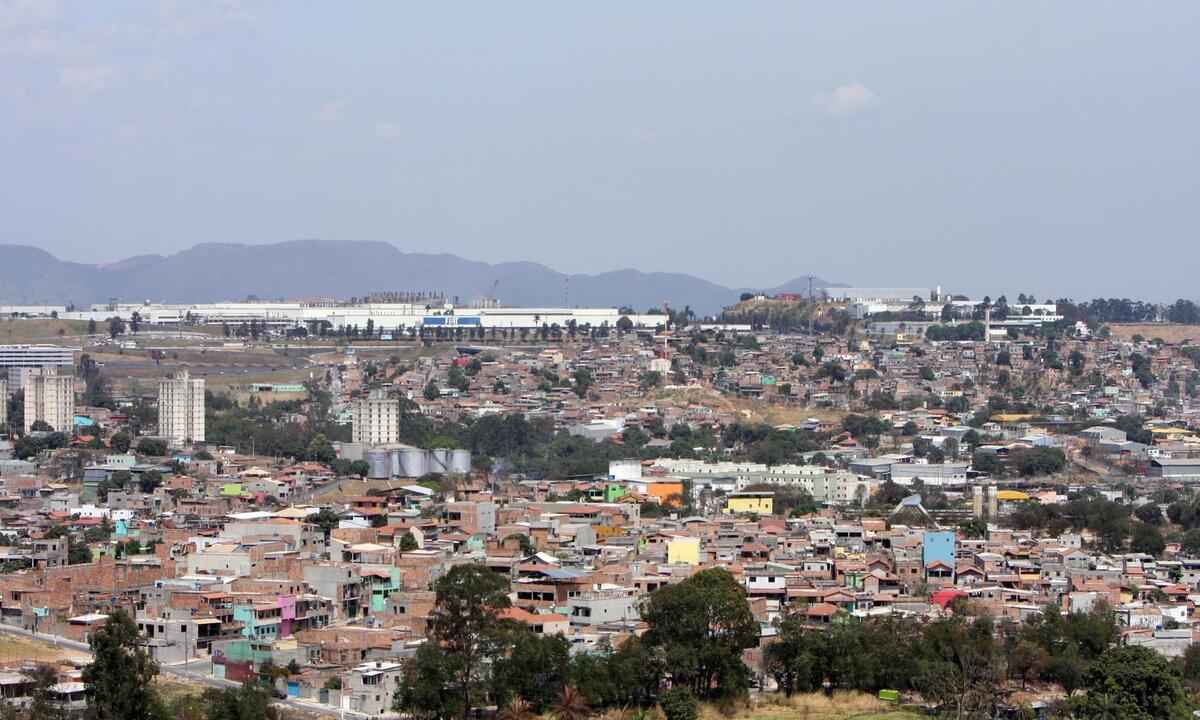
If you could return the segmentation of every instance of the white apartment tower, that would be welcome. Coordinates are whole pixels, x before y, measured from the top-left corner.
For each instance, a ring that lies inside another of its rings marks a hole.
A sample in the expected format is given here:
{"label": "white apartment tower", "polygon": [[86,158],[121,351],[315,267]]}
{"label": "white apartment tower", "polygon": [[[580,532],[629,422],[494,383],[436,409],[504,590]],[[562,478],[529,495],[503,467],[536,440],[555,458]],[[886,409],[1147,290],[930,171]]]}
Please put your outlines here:
{"label": "white apartment tower", "polygon": [[203,378],[192,379],[188,371],[184,370],[160,379],[158,401],[159,436],[178,444],[189,442],[203,442],[205,438],[205,382]]}
{"label": "white apartment tower", "polygon": [[399,401],[384,390],[377,389],[371,391],[368,396],[353,402],[353,413],[352,436],[354,442],[372,446],[399,442],[400,406]]}
{"label": "white apartment tower", "polygon": [[0,377],[0,425],[7,425],[7,413],[8,397],[7,382],[6,378]]}
{"label": "white apartment tower", "polygon": [[24,391],[24,429],[26,433],[31,432],[35,423],[41,420],[51,427],[54,431],[68,433],[72,432],[74,417],[74,377],[70,375],[58,375],[58,367],[46,366],[26,377]]}

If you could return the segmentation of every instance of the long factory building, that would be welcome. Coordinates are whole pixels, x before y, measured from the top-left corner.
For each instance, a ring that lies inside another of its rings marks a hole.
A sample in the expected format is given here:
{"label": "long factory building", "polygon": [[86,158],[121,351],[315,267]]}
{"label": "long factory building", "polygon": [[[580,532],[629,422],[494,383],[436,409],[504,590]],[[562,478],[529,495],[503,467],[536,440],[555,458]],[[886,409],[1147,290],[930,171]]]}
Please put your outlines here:
{"label": "long factory building", "polygon": [[[667,321],[664,315],[621,314],[617,308],[514,308],[500,307],[466,308],[449,304],[427,305],[415,303],[362,303],[244,302],[239,303],[183,304],[101,304],[82,310],[51,306],[38,307],[38,315],[56,314],[60,319],[105,321],[115,316],[129,322],[136,312],[142,323],[160,325],[179,325],[187,322],[240,324],[255,321],[261,325],[276,327],[304,327],[323,322],[333,328],[357,326],[362,329],[370,321],[375,328],[386,331],[411,328],[539,328],[544,325],[566,327],[573,321],[577,327],[615,327],[622,317],[628,317],[635,327],[654,327]],[[0,315],[7,309],[0,305]]]}

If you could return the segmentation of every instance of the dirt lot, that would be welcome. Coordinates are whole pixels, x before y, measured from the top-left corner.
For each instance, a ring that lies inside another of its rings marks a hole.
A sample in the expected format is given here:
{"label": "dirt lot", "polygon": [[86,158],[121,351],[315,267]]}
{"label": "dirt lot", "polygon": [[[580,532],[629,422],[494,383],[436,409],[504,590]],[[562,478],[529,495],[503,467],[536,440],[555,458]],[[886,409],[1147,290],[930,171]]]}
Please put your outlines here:
{"label": "dirt lot", "polygon": [[798,405],[770,404],[764,401],[722,396],[714,390],[671,390],[660,392],[657,397],[671,399],[681,406],[691,402],[703,403],[723,410],[737,412],[747,421],[767,423],[771,425],[798,424],[810,418],[833,423],[840,423],[847,413],[837,410],[805,407]]}
{"label": "dirt lot", "polygon": [[56,646],[51,644],[5,634],[0,637],[0,664],[20,663],[24,661],[47,662],[69,661],[76,662],[86,662],[90,659],[85,655],[76,651]]}
{"label": "dirt lot", "polygon": [[160,361],[156,361],[148,350],[127,350],[122,353],[108,351],[91,353],[93,358],[103,365],[103,373],[117,388],[125,389],[135,382],[144,390],[154,384],[159,377],[186,368],[193,376],[206,378],[209,389],[219,389],[234,385],[250,383],[299,383],[309,379],[310,365],[303,353],[291,352],[286,355],[274,352],[271,348],[250,348],[234,350],[194,348],[167,349]]}
{"label": "dirt lot", "polygon": [[1127,341],[1132,340],[1134,335],[1140,335],[1148,340],[1159,338],[1168,343],[1176,344],[1188,339],[1195,343],[1200,343],[1200,326],[1163,323],[1146,323],[1144,324],[1109,324],[1108,326],[1114,338]]}

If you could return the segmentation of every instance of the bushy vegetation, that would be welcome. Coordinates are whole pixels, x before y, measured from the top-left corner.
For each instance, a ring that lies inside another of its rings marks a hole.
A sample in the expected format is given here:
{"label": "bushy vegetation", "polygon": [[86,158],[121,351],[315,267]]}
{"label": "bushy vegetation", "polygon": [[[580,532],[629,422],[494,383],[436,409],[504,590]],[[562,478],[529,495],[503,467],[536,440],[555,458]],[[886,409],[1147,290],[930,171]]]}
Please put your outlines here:
{"label": "bushy vegetation", "polygon": [[985,336],[985,329],[983,324],[979,322],[972,322],[958,325],[930,325],[925,332],[925,338],[931,342],[948,341],[976,341],[983,340]]}

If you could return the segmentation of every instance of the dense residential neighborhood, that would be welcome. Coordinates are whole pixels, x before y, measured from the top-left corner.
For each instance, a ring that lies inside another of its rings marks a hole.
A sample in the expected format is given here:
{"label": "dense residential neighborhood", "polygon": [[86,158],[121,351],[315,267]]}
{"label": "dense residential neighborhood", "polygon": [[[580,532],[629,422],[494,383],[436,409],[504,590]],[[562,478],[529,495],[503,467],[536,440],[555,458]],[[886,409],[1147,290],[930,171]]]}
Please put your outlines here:
{"label": "dense residential neighborhood", "polygon": [[[3,346],[6,440],[0,440],[0,632],[25,642],[49,640],[84,652],[47,666],[7,657],[0,679],[5,698],[20,706],[47,701],[64,711],[84,708],[103,644],[137,637],[123,652],[207,690],[210,703],[241,686],[256,703],[275,698],[283,712],[446,717],[485,707],[538,712],[660,705],[672,720],[678,704],[851,690],[939,711],[1092,713],[1102,696],[1085,690],[1114,662],[1177,678],[1165,691],[1181,708],[1200,671],[1193,617],[1200,590],[1200,324],[1111,322],[1096,304],[955,300],[935,291],[843,291],[842,297],[749,296],[711,319],[669,309],[611,310],[611,324],[582,327],[569,309],[508,312],[505,326],[389,333],[379,326],[300,334],[306,321],[261,322],[248,302],[235,329],[211,320],[148,322],[137,309],[70,320],[46,309],[8,308],[5,326],[52,322],[75,331],[67,342]],[[279,366],[267,380],[242,382],[237,368],[268,362]],[[448,305],[425,318],[471,316]],[[383,313],[387,307],[349,305],[346,312]],[[971,661],[946,648],[970,642]]]}

